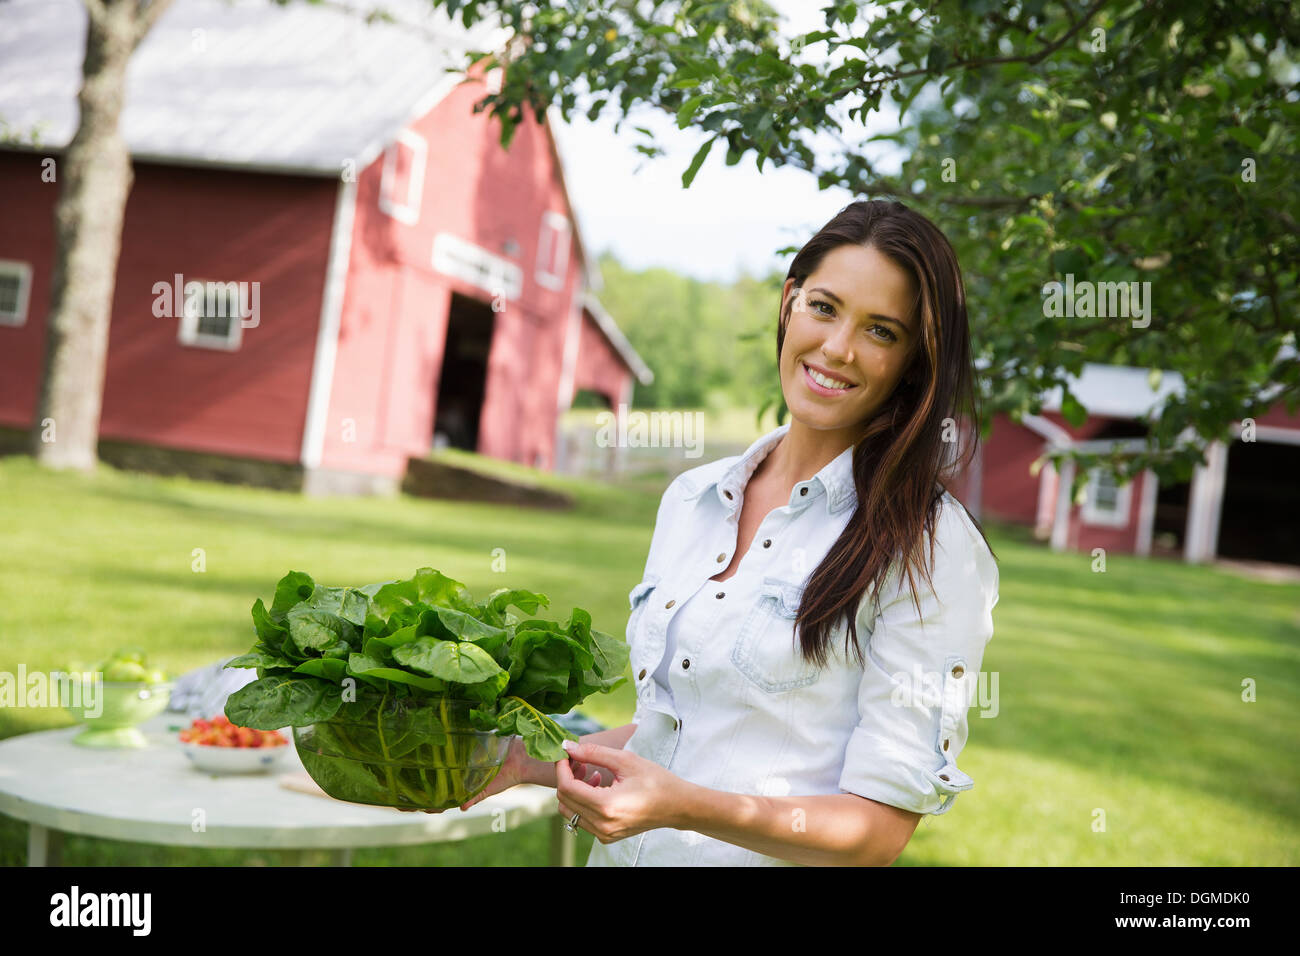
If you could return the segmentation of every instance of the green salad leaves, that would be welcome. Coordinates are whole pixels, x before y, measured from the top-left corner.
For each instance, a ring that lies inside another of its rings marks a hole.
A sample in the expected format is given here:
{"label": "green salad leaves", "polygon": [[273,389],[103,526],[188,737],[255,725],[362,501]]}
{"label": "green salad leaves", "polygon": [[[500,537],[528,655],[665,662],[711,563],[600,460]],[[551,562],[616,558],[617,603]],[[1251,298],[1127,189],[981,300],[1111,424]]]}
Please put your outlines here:
{"label": "green salad leaves", "polygon": [[230,695],[224,712],[236,724],[266,730],[309,725],[353,713],[373,712],[379,703],[410,698],[405,706],[434,708],[444,697],[472,700],[469,718],[477,729],[522,737],[528,756],[551,762],[564,758],[563,739],[578,740],[548,715],[566,713],[592,693],[612,691],[627,679],[628,647],[624,641],[593,629],[589,613],[576,607],[562,624],[530,616],[550,603],[543,594],[517,589],[498,589],[483,603],[475,603],[464,585],[431,568],[421,568],[412,578],[358,587],[324,587],[302,572],[292,571],[279,581],[269,610],[259,597],[251,609],[257,640],[250,652],[229,662],[226,667],[257,668],[258,679]]}

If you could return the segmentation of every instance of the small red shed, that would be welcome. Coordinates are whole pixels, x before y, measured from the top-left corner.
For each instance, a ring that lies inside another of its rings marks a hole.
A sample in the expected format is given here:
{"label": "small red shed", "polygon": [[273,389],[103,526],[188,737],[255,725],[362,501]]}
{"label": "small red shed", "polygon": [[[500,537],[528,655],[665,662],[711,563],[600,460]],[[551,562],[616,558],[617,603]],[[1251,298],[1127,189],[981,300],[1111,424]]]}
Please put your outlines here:
{"label": "small red shed", "polygon": [[[1300,526],[1295,477],[1300,471],[1300,415],[1288,413],[1280,399],[1256,420],[1239,420],[1232,425],[1233,441],[1209,444],[1206,465],[1196,467],[1190,481],[1161,486],[1150,469],[1119,486],[1100,468],[1089,474],[1080,502],[1069,499],[1075,464],[1069,462],[1060,473],[1043,456],[1053,448],[1104,454],[1121,447],[1143,448],[1148,430],[1142,419],[1159,412],[1165,398],[1184,389],[1181,375],[1167,371],[1153,377],[1150,369],[1089,363],[1070,382],[1071,392],[1090,413],[1080,426],[1070,426],[1061,413],[1061,389],[1044,396],[1041,413],[1025,415],[1019,423],[1004,413],[994,416],[991,433],[953,491],[973,513],[1030,527],[1055,549],[1165,555],[1200,563],[1218,558],[1300,565]],[[1287,346],[1276,359],[1295,358],[1295,349]],[[1266,401],[1280,390],[1276,386],[1262,394]]]}

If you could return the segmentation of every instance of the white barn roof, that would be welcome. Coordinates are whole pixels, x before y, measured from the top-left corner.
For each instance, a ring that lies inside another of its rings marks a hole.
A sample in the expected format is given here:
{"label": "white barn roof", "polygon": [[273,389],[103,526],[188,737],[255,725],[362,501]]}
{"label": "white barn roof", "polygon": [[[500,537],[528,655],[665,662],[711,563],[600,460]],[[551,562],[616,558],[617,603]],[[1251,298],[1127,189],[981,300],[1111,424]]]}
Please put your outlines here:
{"label": "white barn roof", "polygon": [[[370,162],[406,123],[427,111],[461,79],[468,61],[465,50],[499,50],[510,33],[486,22],[467,29],[424,0],[337,0],[326,6],[293,1],[282,7],[268,0],[175,0],[137,49],[128,68],[128,94],[121,125],[126,141],[135,158],[337,176],[348,159],[360,169]],[[48,149],[65,147],[75,131],[87,15],[80,0],[9,0],[0,3],[0,120],[25,143]],[[402,23],[364,22],[366,11],[387,10]]]}
{"label": "white barn roof", "polygon": [[[1153,388],[1150,381],[1150,370],[1145,368],[1086,363],[1080,376],[1067,375],[1071,392],[1091,415],[1119,418],[1135,418],[1163,406],[1167,396],[1183,394],[1184,384],[1181,373],[1166,370],[1161,373],[1158,385]],[[1060,411],[1062,390],[1058,385],[1043,395],[1043,409]]]}

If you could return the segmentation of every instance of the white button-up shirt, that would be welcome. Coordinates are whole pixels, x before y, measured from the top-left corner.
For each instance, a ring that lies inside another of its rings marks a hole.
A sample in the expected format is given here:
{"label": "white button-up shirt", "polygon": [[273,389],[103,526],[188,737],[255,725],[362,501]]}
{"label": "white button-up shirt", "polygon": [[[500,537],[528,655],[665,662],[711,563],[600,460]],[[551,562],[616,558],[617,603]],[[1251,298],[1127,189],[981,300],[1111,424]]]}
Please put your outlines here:
{"label": "white button-up shirt", "polygon": [[[789,428],[788,422],[759,439],[744,453],[693,468],[674,479],[662,497],[642,581],[631,590],[627,637],[637,697],[634,731],[625,748],[704,788],[754,795],[789,796],[851,793],[922,814],[942,814],[973,781],[955,765],[968,737],[967,717],[986,645],[993,635],[991,611],[998,598],[998,568],[963,506],[945,492],[939,514],[932,590],[917,576],[921,617],[917,616],[905,575],[891,565],[878,604],[860,600],[855,626],[867,663],[860,666],[843,648],[848,625],[841,619],[832,633],[830,664],[821,670],[801,659],[793,625],[805,583],[848,523],[856,507],[851,446],[810,479],[794,485],[788,503],[766,514],[733,576],[721,583],[710,578],[729,566],[737,546],[739,516],[748,479]],[[587,866],[796,865],[693,832],[661,827],[608,844],[594,843]],[[668,674],[666,686],[655,679],[655,671]]]}

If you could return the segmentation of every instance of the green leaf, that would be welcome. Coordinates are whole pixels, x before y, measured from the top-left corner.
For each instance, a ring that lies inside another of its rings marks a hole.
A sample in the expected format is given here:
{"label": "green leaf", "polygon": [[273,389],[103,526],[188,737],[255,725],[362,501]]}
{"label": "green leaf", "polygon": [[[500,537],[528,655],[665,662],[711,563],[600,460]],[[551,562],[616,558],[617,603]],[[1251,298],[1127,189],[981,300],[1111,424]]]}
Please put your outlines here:
{"label": "green leaf", "polygon": [[295,664],[277,656],[263,652],[254,651],[233,659],[226,664],[223,669],[236,668],[262,668],[268,670],[294,670]]}
{"label": "green leaf", "polygon": [[353,653],[349,658],[347,666],[348,674],[380,679],[400,684],[408,685],[431,691],[442,691],[446,689],[446,683],[436,677],[424,677],[399,669],[385,666],[380,662],[365,655]]}
{"label": "green leaf", "polygon": [[526,754],[534,759],[553,763],[568,756],[561,744],[566,739],[577,741],[578,737],[562,727],[548,716],[518,697],[511,696],[502,700],[497,717],[498,734],[522,736]]}
{"label": "green leaf", "polygon": [[431,605],[457,606],[466,590],[463,584],[431,568],[421,568],[416,573],[414,580],[417,588],[418,600],[423,603]]}
{"label": "green leaf", "polygon": [[1263,141],[1258,135],[1246,127],[1242,126],[1233,126],[1226,130],[1227,134],[1240,143],[1250,149],[1254,150],[1258,150]]}
{"label": "green leaf", "polygon": [[593,659],[592,669],[601,678],[600,687],[606,691],[611,690],[620,685],[625,679],[624,672],[629,662],[629,647],[626,641],[600,631],[592,629],[591,634],[591,652]]}
{"label": "green leaf", "polygon": [[435,607],[420,620],[423,632],[439,638],[453,640],[468,640],[482,645],[484,649],[489,651],[507,640],[507,631],[503,628],[485,623],[463,612],[448,608]]}
{"label": "green leaf", "polygon": [[332,718],[342,704],[342,695],[338,686],[311,676],[271,675],[246,685],[230,695],[225,705],[225,714],[233,723],[257,729],[274,730],[289,726],[303,726]]}
{"label": "green leaf", "polygon": [[1074,395],[1066,391],[1062,400],[1060,412],[1069,424],[1076,427],[1081,426],[1086,420],[1088,416],[1087,410],[1077,399]]}
{"label": "green leaf", "polygon": [[259,640],[274,651],[281,652],[288,637],[289,633],[287,628],[275,622],[267,611],[261,599],[258,598],[252,608],[252,617]]}
{"label": "green leaf", "polygon": [[570,672],[575,659],[581,669],[591,668],[594,663],[592,653],[571,637],[554,631],[528,630],[516,633],[516,639],[511,647],[510,694],[524,698],[533,699],[551,693],[563,696],[569,691]]}
{"label": "green leaf", "polygon": [[302,572],[293,571],[286,575],[278,582],[270,611],[270,618],[277,623],[282,622],[289,610],[297,604],[310,598],[315,588],[315,583],[310,576]]}
{"label": "green leaf", "polygon": [[496,615],[503,615],[509,606],[517,607],[525,613],[530,615],[536,613],[539,607],[549,607],[549,599],[543,594],[521,589],[499,589],[491,594],[486,603],[487,608]]}
{"label": "green leaf", "polygon": [[347,665],[345,661],[334,657],[323,657],[304,661],[294,668],[294,672],[323,678],[337,684],[346,676]]}
{"label": "green leaf", "polygon": [[393,653],[394,660],[412,669],[451,682],[463,684],[475,684],[491,678],[503,670],[486,651],[472,643],[440,639],[426,636],[397,648]]}
{"label": "green leaf", "polygon": [[462,689],[467,695],[487,704],[496,701],[507,688],[509,683],[509,675],[506,670],[498,668],[497,672],[487,679],[478,683],[464,685]]}
{"label": "green leaf", "polygon": [[676,115],[677,123],[679,129],[685,128],[689,123],[694,114],[705,99],[705,95],[696,95],[685,101],[678,110]]}
{"label": "green leaf", "polygon": [[683,188],[688,188],[693,180],[712,147],[713,143],[717,140],[720,134],[716,134],[699,147],[694,155],[687,169],[683,174],[682,179]]}
{"label": "green leaf", "polygon": [[291,640],[305,654],[312,656],[309,651],[324,652],[327,648],[332,648],[341,641],[351,644],[358,639],[354,626],[336,614],[307,607],[295,607],[287,616]]}

